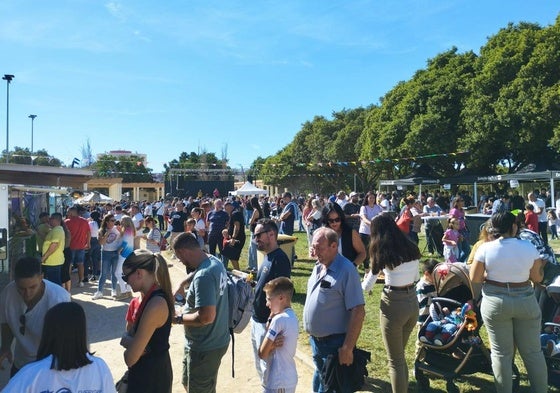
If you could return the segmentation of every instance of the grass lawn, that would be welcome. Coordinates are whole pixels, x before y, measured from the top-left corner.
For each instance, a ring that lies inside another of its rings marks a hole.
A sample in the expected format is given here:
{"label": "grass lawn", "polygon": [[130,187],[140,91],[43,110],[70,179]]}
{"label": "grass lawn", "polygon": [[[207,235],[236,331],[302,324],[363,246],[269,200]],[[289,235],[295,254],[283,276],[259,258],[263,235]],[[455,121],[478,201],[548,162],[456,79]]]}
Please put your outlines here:
{"label": "grass lawn", "polygon": [[[371,295],[366,294],[366,316],[361,334],[358,343],[358,347],[370,351],[372,355],[372,359],[368,366],[369,375],[365,391],[386,392],[392,392],[389,380],[386,355],[379,327],[379,304],[382,284],[376,284]],[[299,232],[294,234],[298,239],[295,246],[298,258],[293,267],[292,276],[296,290],[292,305],[300,321],[300,337],[298,345],[299,349],[305,352],[311,353],[308,338],[302,327],[302,314],[305,301],[307,281],[315,262],[308,258],[307,239],[305,233]],[[494,391],[493,377],[482,373],[477,373],[472,375],[462,377],[455,381],[461,392],[467,392]],[[406,352],[410,375],[410,391],[416,391],[416,382],[413,375],[416,333],[414,331],[409,341]],[[521,372],[521,385],[520,392],[530,392],[528,382],[522,360],[517,356],[516,363]],[[446,392],[446,383],[442,380],[432,379],[430,385],[433,392]],[[430,257],[425,248],[425,239],[423,231],[420,235],[420,249],[424,251],[424,257]],[[239,262],[242,268],[247,267],[247,246],[245,248]],[[554,240],[550,242],[557,253],[560,249],[560,240]],[[484,343],[489,346],[484,326],[481,330],[481,335]],[[553,387],[551,391],[559,391]],[[360,273],[363,275],[363,269]]]}

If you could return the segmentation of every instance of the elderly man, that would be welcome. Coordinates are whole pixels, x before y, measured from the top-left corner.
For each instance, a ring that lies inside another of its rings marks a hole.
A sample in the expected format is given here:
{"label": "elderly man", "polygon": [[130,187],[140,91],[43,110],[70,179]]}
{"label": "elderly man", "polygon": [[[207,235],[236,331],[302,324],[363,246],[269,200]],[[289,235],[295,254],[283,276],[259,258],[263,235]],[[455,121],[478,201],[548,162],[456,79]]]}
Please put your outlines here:
{"label": "elderly man", "polygon": [[[441,224],[439,220],[432,219],[426,221],[424,227],[427,241],[428,245],[428,250],[430,254],[434,254],[437,250],[436,250],[438,242],[442,242],[438,239],[433,238],[435,228],[439,229],[437,233],[443,232],[443,228],[441,228]],[[436,204],[434,197],[428,197],[426,201],[427,203],[422,209],[426,216],[439,216],[442,214],[442,210],[440,206]]]}
{"label": "elderly man", "polygon": [[343,365],[351,365],[353,361],[353,351],[361,331],[365,315],[364,300],[358,272],[353,264],[347,259],[338,253],[338,234],[330,228],[322,227],[314,232],[312,243],[312,252],[317,261],[316,265],[308,281],[306,298],[303,314],[304,329],[310,336],[310,341],[313,359],[316,368],[313,378],[313,392],[325,392],[324,388],[321,382],[320,373],[328,355],[338,353],[339,363]]}
{"label": "elderly man", "polygon": [[259,349],[267,331],[266,324],[271,317],[271,313],[270,309],[267,305],[266,293],[264,291],[264,286],[273,279],[280,277],[291,277],[291,263],[289,258],[283,250],[279,248],[277,240],[278,234],[278,228],[275,222],[267,218],[258,220],[254,233],[254,241],[256,242],[258,250],[266,254],[260,266],[257,276],[257,283],[255,289],[255,298],[252,319],[251,337],[253,348],[256,368],[261,380],[265,371],[266,363],[259,356]]}
{"label": "elderly man", "polygon": [[[70,301],[70,294],[62,287],[44,279],[41,270],[41,262],[35,257],[23,257],[16,262],[14,270],[14,280],[7,285],[0,295],[0,316],[1,334],[0,365],[6,358],[12,363],[11,376],[28,363],[35,361],[42,333],[45,314],[53,306],[59,303]],[[11,346],[14,339],[16,340],[14,353],[12,354]]]}
{"label": "elderly man", "polygon": [[230,339],[229,330],[229,312],[226,270],[220,260],[211,255],[207,255],[201,248],[195,236],[190,233],[182,233],[175,240],[173,246],[175,254],[186,267],[193,272],[181,285],[177,293],[184,295],[184,287],[188,285],[186,296],[185,313],[177,315],[172,322],[184,325],[186,341],[183,365],[183,385],[188,393],[210,393],[216,391],[217,376],[222,357],[227,351]]}

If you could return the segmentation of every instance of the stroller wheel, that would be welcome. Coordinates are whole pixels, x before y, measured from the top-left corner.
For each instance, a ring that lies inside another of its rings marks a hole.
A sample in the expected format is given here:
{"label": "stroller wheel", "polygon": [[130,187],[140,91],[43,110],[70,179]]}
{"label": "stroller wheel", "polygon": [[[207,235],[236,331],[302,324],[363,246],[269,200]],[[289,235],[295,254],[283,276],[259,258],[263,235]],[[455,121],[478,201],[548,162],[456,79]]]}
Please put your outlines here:
{"label": "stroller wheel", "polygon": [[429,379],[422,371],[417,368],[415,368],[415,376],[417,383],[417,391],[420,392],[426,392],[430,391],[430,383]]}
{"label": "stroller wheel", "polygon": [[454,384],[453,380],[448,380],[446,383],[446,389],[448,393],[460,393],[460,391],[457,385],[455,384]]}

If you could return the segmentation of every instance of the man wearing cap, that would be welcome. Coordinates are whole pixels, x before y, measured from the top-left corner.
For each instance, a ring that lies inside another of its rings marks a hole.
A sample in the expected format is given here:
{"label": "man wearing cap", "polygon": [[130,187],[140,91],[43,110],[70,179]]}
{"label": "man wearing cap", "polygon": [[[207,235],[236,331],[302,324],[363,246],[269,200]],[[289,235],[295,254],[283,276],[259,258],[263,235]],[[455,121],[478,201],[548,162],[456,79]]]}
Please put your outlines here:
{"label": "man wearing cap", "polygon": [[360,209],[360,205],[358,204],[359,196],[357,192],[353,191],[349,194],[350,200],[343,208],[347,224],[352,227],[353,230],[359,231],[360,221],[360,217],[359,213]]}

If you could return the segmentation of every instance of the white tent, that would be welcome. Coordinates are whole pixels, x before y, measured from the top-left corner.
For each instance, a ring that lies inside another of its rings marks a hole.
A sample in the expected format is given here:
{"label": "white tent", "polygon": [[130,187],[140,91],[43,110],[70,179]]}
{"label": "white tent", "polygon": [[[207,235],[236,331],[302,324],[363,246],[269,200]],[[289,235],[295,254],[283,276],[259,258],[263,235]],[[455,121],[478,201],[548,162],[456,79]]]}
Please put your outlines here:
{"label": "white tent", "polygon": [[243,196],[248,195],[268,195],[268,191],[257,187],[251,183],[247,181],[239,189],[232,191],[229,192],[230,195],[239,196],[239,195]]}
{"label": "white tent", "polygon": [[100,203],[114,202],[113,201],[113,199],[103,194],[96,191],[94,191],[78,199],[73,203],[78,204]]}

